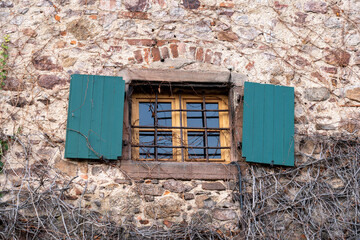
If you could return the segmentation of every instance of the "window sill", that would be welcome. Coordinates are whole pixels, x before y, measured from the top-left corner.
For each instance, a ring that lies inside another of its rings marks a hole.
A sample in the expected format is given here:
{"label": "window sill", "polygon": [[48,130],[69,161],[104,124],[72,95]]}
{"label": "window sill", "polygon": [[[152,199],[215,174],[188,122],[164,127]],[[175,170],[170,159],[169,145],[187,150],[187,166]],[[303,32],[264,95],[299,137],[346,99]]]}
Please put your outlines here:
{"label": "window sill", "polygon": [[[141,161],[121,160],[119,163],[120,169],[126,173],[131,179],[139,180],[140,179],[169,179],[190,180],[194,179],[201,180],[228,180],[232,179],[237,178],[238,174],[236,166],[232,164],[212,163],[205,162],[207,163],[200,162],[196,163],[170,162],[159,162]],[[242,170],[245,168],[245,163],[239,163]]]}

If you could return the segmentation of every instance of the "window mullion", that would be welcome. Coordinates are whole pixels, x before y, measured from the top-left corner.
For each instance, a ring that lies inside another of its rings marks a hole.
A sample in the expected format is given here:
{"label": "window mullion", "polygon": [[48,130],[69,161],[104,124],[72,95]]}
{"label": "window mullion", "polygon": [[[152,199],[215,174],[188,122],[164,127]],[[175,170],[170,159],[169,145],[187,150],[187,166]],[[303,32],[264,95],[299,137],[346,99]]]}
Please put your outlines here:
{"label": "window mullion", "polygon": [[204,135],[205,151],[206,159],[207,163],[209,161],[208,148],[208,140],[207,135],[208,137],[207,130],[207,125],[206,112],[206,108],[205,95],[203,95],[203,124],[205,128]]}
{"label": "window mullion", "polygon": [[155,120],[154,127],[154,143],[155,147],[154,151],[155,155],[155,159],[157,162],[158,158],[158,153],[157,138],[158,122],[157,114],[158,100],[158,95],[156,91],[155,98],[154,115],[154,122]]}
{"label": "window mullion", "polygon": [[180,137],[181,153],[181,158],[183,162],[185,161],[184,157],[183,140],[183,128],[182,123],[183,125],[182,118],[182,113],[181,94],[179,94],[179,108],[180,112],[179,110],[180,118]]}

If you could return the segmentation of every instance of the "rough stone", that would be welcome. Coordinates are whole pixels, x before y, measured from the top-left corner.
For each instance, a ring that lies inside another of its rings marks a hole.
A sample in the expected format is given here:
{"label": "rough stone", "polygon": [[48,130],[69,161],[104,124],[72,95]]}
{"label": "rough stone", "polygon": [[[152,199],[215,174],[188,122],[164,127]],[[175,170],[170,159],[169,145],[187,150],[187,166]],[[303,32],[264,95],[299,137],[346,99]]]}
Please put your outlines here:
{"label": "rough stone", "polygon": [[156,185],[150,184],[141,184],[138,189],[139,194],[146,195],[157,196],[161,196],[164,192],[165,190],[162,188]]}
{"label": "rough stone", "polygon": [[222,221],[232,220],[234,219],[238,216],[237,215],[235,211],[230,209],[223,209],[217,208],[213,210],[212,213],[213,218]]}
{"label": "rough stone", "polygon": [[84,40],[88,39],[91,35],[89,28],[90,22],[89,24],[88,20],[81,18],[82,19],[75,20],[67,24],[67,31],[73,35],[77,40]]}
{"label": "rough stone", "polygon": [[295,23],[304,24],[306,22],[306,18],[308,15],[308,14],[301,12],[297,12],[296,11],[295,16],[296,14]]}
{"label": "rough stone", "polygon": [[183,0],[183,4],[185,8],[190,9],[198,9],[200,6],[200,1],[198,0]]}
{"label": "rough stone", "polygon": [[64,84],[65,82],[64,80],[54,75],[40,75],[38,78],[38,82],[39,86],[40,86],[47,89],[51,89],[55,86],[59,84]]}
{"label": "rough stone", "polygon": [[149,4],[148,0],[124,0],[124,5],[126,9],[132,12],[141,12],[146,10]]}
{"label": "rough stone", "polygon": [[170,196],[166,196],[166,197],[161,198],[156,201],[145,206],[145,215],[150,218],[154,219],[167,218],[175,216],[179,216],[181,212],[180,210],[182,203],[182,201],[175,199],[174,198]]}
{"label": "rough stone", "polygon": [[77,176],[77,164],[64,160],[58,161],[60,162],[55,163],[55,168],[56,168],[67,175],[71,177],[73,177]]}
{"label": "rough stone", "polygon": [[185,184],[181,181],[177,181],[173,179],[169,180],[168,180],[163,183],[163,188],[172,192],[179,193],[183,192],[187,192],[193,189],[193,186],[191,186],[187,184]]}
{"label": "rough stone", "polygon": [[325,14],[327,11],[327,6],[326,2],[316,1],[309,1],[304,4],[304,11],[306,12],[321,13]]}
{"label": "rough stone", "polygon": [[36,69],[44,71],[58,71],[62,70],[62,67],[56,64],[54,64],[52,58],[49,56],[34,56],[32,60],[32,63]]}
{"label": "rough stone", "polygon": [[21,108],[27,105],[31,105],[33,103],[28,101],[25,98],[17,96],[13,96],[9,101],[7,101],[8,104],[12,106]]}
{"label": "rough stone", "polygon": [[332,17],[328,18],[325,22],[324,20],[324,25],[329,28],[334,29],[343,27],[342,26],[342,22],[340,18],[336,17]]}
{"label": "rough stone", "polygon": [[202,210],[199,211],[191,215],[191,217],[194,222],[198,222],[199,221],[205,223],[212,223],[212,216],[206,212]]}
{"label": "rough stone", "polygon": [[16,91],[23,90],[24,88],[24,84],[22,80],[21,82],[18,78],[13,77],[9,77],[4,80],[5,85],[3,86],[3,90]]}
{"label": "rough stone", "polygon": [[349,65],[349,63],[351,55],[347,52],[343,50],[339,49],[331,51],[330,52],[328,55],[326,55],[324,59],[327,64],[343,67],[345,67]]}
{"label": "rough stone", "polygon": [[352,87],[354,88],[347,89],[345,93],[345,97],[352,100],[360,102],[360,87]]}
{"label": "rough stone", "polygon": [[217,36],[219,40],[223,41],[227,41],[232,42],[238,40],[239,38],[236,33],[235,33],[231,31],[221,31],[223,32],[219,32]]}
{"label": "rough stone", "polygon": [[205,190],[216,190],[221,191],[226,189],[224,185],[222,183],[218,182],[206,182],[202,184],[202,189]]}
{"label": "rough stone", "polygon": [[12,1],[0,1],[0,8],[10,8],[14,7],[14,5]]}
{"label": "rough stone", "polygon": [[190,193],[183,193],[182,195],[181,193],[181,198],[183,198],[185,200],[190,200],[194,199],[194,194]]}
{"label": "rough stone", "polygon": [[155,198],[153,197],[155,196],[145,195],[144,198],[146,202],[153,202]]}
{"label": "rough stone", "polygon": [[195,201],[196,205],[200,208],[210,208],[214,207],[216,203],[212,200],[212,198],[206,195],[198,195],[200,196],[196,196]]}
{"label": "rough stone", "polygon": [[336,130],[336,127],[334,125],[330,124],[319,124],[319,123],[315,125],[316,130]]}
{"label": "rough stone", "polygon": [[305,98],[310,101],[324,101],[330,98],[330,93],[328,89],[324,87],[319,87],[317,88],[307,88],[305,91]]}
{"label": "rough stone", "polygon": [[132,185],[132,184],[131,180],[125,179],[115,179],[114,182],[119,184],[123,184]]}
{"label": "rough stone", "polygon": [[139,195],[135,192],[131,191],[126,194],[122,194],[124,193],[119,189],[118,190],[112,191],[110,196],[109,197],[109,202],[111,207],[110,209],[112,212],[121,216],[133,215],[137,213],[139,211],[139,207],[141,203],[141,199]]}
{"label": "rough stone", "polygon": [[68,58],[63,59],[62,64],[63,67],[70,67],[72,66],[77,62],[78,58],[70,57],[66,57]]}
{"label": "rough stone", "polygon": [[22,31],[25,36],[32,37],[36,37],[37,35],[36,31],[30,28],[26,28],[22,30]]}
{"label": "rough stone", "polygon": [[240,28],[238,29],[240,30],[236,31],[238,36],[242,36],[240,37],[247,40],[253,40],[259,35],[260,35],[261,32],[256,29],[252,27],[248,28]]}
{"label": "rough stone", "polygon": [[98,1],[96,0],[78,0],[78,3],[81,5],[93,5]]}

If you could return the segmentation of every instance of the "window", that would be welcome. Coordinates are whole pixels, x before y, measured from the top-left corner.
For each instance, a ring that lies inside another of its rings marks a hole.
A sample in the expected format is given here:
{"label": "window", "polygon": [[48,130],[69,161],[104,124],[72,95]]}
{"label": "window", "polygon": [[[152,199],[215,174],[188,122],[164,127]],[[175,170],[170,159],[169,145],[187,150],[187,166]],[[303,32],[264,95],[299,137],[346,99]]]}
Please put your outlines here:
{"label": "window", "polygon": [[189,87],[162,86],[157,84],[143,83],[145,84],[134,83],[131,105],[132,111],[131,123],[132,133],[132,158],[136,160],[172,161],[183,162],[230,162],[230,142],[229,112],[227,91],[222,84],[222,91],[213,91],[214,87],[210,88],[204,85],[200,87],[189,84]]}

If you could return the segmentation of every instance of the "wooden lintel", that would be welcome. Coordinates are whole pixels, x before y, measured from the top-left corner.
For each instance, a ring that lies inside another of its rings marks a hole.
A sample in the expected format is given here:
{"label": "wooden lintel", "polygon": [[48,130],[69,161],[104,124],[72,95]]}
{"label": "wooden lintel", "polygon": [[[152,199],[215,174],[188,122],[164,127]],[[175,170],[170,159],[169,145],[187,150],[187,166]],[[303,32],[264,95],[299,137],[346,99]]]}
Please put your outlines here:
{"label": "wooden lintel", "polygon": [[[141,179],[169,179],[190,180],[194,179],[201,180],[229,180],[238,178],[238,174],[237,167],[232,164],[210,163],[192,163],[170,162],[151,162],[141,161],[121,160],[120,163],[120,168],[131,178],[136,180]],[[243,171],[246,168],[245,163],[239,163]]]}
{"label": "wooden lintel", "polygon": [[191,70],[185,70],[163,69],[128,69],[127,74],[127,80],[139,80],[156,81],[179,82],[197,82],[212,83],[216,82],[223,83],[228,82],[230,77],[230,71],[208,71],[204,72]]}

